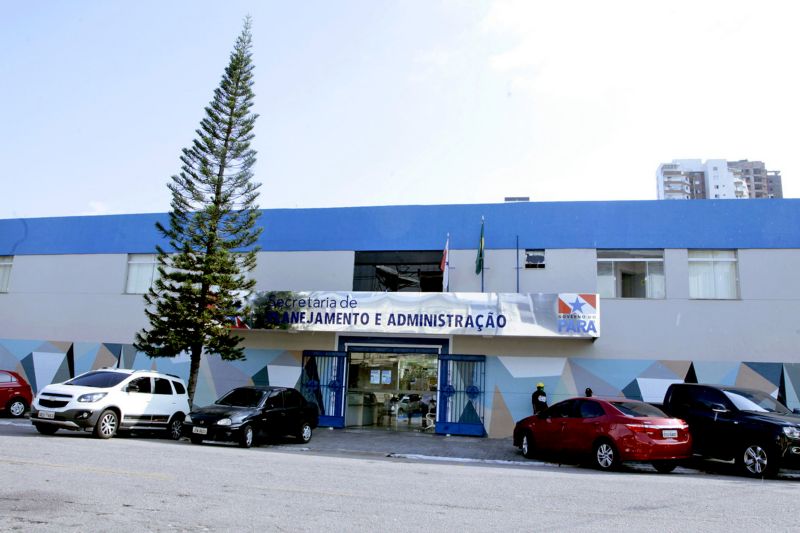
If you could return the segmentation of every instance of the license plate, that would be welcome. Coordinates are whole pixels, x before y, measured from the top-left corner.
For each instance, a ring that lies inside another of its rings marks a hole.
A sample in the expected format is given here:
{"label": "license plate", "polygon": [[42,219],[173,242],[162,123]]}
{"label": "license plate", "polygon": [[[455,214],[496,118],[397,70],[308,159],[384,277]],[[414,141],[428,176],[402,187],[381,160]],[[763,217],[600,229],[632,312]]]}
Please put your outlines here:
{"label": "license plate", "polygon": [[42,419],[54,419],[54,417],[55,413],[51,411],[39,411],[38,413],[38,417]]}
{"label": "license plate", "polygon": [[667,430],[662,430],[662,434],[663,438],[677,438],[678,434],[678,430],[674,429],[671,429]]}
{"label": "license plate", "polygon": [[194,426],[192,431],[195,435],[196,434],[206,435],[208,431],[207,428],[202,427],[198,427]]}

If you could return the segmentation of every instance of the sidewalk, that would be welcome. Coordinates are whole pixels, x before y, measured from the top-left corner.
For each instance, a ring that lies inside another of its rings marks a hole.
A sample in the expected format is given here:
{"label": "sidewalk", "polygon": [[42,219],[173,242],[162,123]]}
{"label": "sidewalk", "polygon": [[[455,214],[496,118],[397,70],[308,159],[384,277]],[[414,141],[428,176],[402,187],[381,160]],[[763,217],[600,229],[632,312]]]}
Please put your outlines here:
{"label": "sidewalk", "polygon": [[317,428],[314,432],[312,440],[304,446],[308,451],[320,453],[354,453],[396,457],[422,458],[426,459],[469,462],[515,463],[526,461],[518,449],[513,446],[511,437],[500,438],[449,436],[417,432],[399,432],[380,429],[365,429],[361,428],[341,429]]}

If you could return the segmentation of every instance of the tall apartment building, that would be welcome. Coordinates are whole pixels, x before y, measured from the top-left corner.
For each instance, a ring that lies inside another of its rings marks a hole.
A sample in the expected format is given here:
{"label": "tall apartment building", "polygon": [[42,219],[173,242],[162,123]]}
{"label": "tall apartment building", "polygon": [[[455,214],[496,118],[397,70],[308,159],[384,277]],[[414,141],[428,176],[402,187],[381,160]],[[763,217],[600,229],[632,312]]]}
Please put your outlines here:
{"label": "tall apartment building", "polygon": [[729,169],[739,172],[742,178],[747,185],[749,192],[751,198],[782,198],[782,184],[780,171],[769,171],[763,162],[757,161],[739,160],[741,161],[728,162]]}
{"label": "tall apartment building", "polygon": [[676,159],[671,162],[659,165],[657,176],[658,199],[726,199],[749,198],[782,198],[782,188],[780,171],[768,171],[763,162],[743,160],[732,162],[722,159],[711,159],[704,161],[697,159]]}

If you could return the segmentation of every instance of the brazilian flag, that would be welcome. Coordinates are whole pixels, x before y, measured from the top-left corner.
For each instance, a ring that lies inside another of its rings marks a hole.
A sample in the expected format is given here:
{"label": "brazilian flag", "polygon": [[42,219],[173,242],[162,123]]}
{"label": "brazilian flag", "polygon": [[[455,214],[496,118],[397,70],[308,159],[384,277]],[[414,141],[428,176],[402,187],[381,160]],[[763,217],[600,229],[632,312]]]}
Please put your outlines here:
{"label": "brazilian flag", "polygon": [[482,216],[481,225],[480,238],[479,243],[478,252],[475,263],[475,273],[479,274],[483,271],[484,263],[484,220]]}

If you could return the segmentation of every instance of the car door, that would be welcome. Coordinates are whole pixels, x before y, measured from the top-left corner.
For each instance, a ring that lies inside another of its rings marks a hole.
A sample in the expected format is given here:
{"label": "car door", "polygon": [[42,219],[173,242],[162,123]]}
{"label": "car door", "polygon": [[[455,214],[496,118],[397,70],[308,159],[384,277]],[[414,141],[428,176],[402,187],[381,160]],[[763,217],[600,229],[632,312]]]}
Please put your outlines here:
{"label": "car door", "polygon": [[602,433],[602,424],[603,418],[606,414],[603,408],[598,402],[591,400],[577,400],[577,404],[574,411],[574,416],[566,420],[564,433],[565,437],[565,446],[571,453],[582,454],[590,453],[596,438]]}
{"label": "car door", "polygon": [[694,451],[703,455],[720,458],[728,458],[730,453],[731,426],[736,424],[731,415],[734,408],[731,402],[717,389],[709,387],[694,387],[686,389],[689,393],[685,399],[684,420],[689,424],[693,442]]}
{"label": "car door", "polygon": [[175,397],[169,380],[164,378],[155,377],[154,381],[153,398],[148,409],[148,413],[152,418],[154,424],[166,426],[168,424],[171,414],[175,409]]}
{"label": "car door", "polygon": [[123,417],[121,424],[126,426],[145,425],[150,425],[150,404],[153,398],[152,389],[152,379],[148,376],[143,376],[132,379],[124,389],[125,400],[120,407],[123,409]]}
{"label": "car door", "polygon": [[284,431],[288,434],[295,433],[299,428],[304,414],[302,410],[303,404],[303,399],[299,392],[294,389],[288,389],[283,392],[285,416],[284,419]]}
{"label": "car door", "polygon": [[278,436],[285,434],[285,414],[283,404],[283,397],[281,389],[270,392],[268,397],[265,399],[263,408],[261,409],[260,422],[260,433],[265,435]]}
{"label": "car door", "polygon": [[554,405],[542,413],[535,426],[534,441],[536,448],[545,451],[551,452],[564,451],[564,433],[568,419],[571,417],[574,407],[574,400],[567,400]]}
{"label": "car door", "polygon": [[10,399],[12,390],[14,385],[16,385],[15,381],[10,374],[0,371],[0,411],[6,408],[6,404]]}

